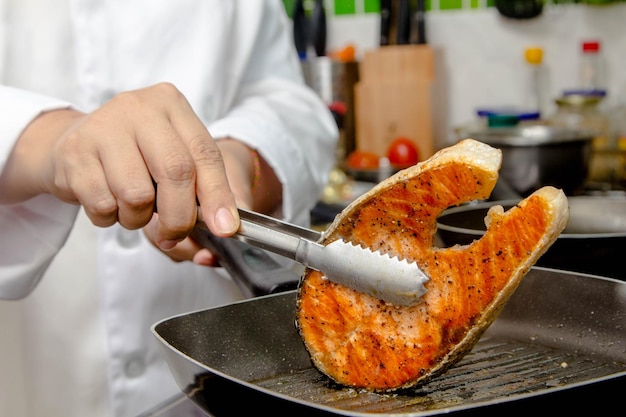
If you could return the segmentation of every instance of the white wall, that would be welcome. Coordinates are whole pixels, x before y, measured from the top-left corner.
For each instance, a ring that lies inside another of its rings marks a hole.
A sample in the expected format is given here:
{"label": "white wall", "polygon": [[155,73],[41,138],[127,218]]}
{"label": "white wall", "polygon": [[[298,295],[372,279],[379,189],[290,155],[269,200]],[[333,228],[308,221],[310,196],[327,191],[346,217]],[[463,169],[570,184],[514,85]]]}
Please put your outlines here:
{"label": "white wall", "polygon": [[[448,90],[447,108],[439,111],[447,111],[449,138],[436,138],[437,142],[453,141],[452,127],[470,121],[474,116],[476,107],[487,105],[510,105],[518,103],[524,99],[523,85],[526,67],[523,57],[525,47],[535,45],[544,47],[544,61],[548,75],[547,93],[550,98],[549,114],[554,111],[553,99],[564,89],[576,87],[581,40],[591,38],[600,39],[606,64],[609,95],[605,101],[606,107],[614,105],[622,94],[626,100],[626,4],[597,7],[567,4],[546,6],[542,15],[535,19],[519,21],[501,17],[495,8],[469,10],[428,12],[426,18],[428,43],[441,52],[442,60],[438,71]],[[354,43],[359,57],[366,50],[378,47],[379,15],[360,15],[347,17],[335,17],[330,19],[328,45],[330,50]]]}

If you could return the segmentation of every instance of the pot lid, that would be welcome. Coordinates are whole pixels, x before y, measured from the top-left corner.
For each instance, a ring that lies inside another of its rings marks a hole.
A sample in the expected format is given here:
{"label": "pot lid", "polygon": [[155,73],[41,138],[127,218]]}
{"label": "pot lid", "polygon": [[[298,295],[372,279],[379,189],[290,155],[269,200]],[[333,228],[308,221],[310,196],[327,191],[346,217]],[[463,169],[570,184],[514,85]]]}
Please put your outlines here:
{"label": "pot lid", "polygon": [[594,106],[598,104],[603,100],[604,96],[599,94],[588,93],[582,92],[577,92],[571,91],[556,99],[555,98],[555,103],[559,106],[581,107],[588,106]]}
{"label": "pot lid", "polygon": [[501,116],[516,116],[519,121],[538,120],[541,114],[537,111],[520,109],[515,107],[510,107],[504,106],[502,107],[484,108],[480,108],[476,109],[476,113],[478,117]]}
{"label": "pot lid", "polygon": [[586,130],[563,128],[544,125],[519,125],[514,127],[494,127],[474,130],[467,132],[467,136],[479,141],[492,145],[529,146],[544,145],[580,141],[587,141],[591,142],[594,136],[593,132]]}

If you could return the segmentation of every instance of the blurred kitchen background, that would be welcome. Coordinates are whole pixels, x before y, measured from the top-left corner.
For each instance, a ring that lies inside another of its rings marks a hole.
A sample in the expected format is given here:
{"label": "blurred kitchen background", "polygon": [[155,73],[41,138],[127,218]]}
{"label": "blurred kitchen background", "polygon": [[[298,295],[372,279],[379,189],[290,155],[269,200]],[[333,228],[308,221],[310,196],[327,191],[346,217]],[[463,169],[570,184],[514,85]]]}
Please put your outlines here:
{"label": "blurred kitchen background", "polygon": [[[599,188],[621,191],[625,188],[626,117],[626,1],[588,0],[386,0],[284,0],[286,10],[294,22],[295,38],[304,24],[308,29],[308,44],[300,44],[305,72],[311,85],[317,89],[335,113],[342,129],[342,139],[338,155],[338,166],[344,166],[349,153],[354,150],[374,151],[384,158],[386,146],[397,136],[408,136],[415,140],[420,152],[420,159],[425,159],[438,149],[454,143],[469,132],[501,123],[510,127],[555,124],[594,131],[593,151],[598,160],[589,162],[589,174]],[[411,32],[402,38],[403,23],[400,10],[408,6]],[[315,18],[323,5],[325,25]],[[583,100],[572,108],[565,102],[573,98]],[[516,116],[515,120],[494,119],[501,115]],[[303,6],[305,19],[297,11]],[[535,111],[540,112],[537,117],[527,115]],[[391,9],[390,21],[384,20]]]}

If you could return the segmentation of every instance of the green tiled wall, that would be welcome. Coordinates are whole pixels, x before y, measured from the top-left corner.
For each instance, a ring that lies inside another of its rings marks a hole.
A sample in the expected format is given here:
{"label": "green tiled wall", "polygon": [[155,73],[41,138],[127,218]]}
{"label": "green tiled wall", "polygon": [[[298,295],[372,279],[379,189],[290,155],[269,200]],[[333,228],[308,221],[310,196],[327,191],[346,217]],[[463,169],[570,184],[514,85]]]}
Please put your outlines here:
{"label": "green tiled wall", "polygon": [[378,0],[364,0],[364,12],[369,13],[378,13],[380,10],[380,1]]}
{"label": "green tiled wall", "polygon": [[[377,13],[381,10],[379,0],[324,0],[326,11],[329,16],[337,16],[356,15],[364,13]],[[447,10],[474,9],[488,7],[494,7],[496,0],[426,0],[426,10],[439,10],[443,11]],[[626,2],[626,0],[546,0],[547,4],[579,3],[594,4],[608,4],[613,3]],[[296,0],[282,0],[290,17]],[[313,0],[305,0],[305,9],[306,8],[312,9],[311,4],[315,1]]]}
{"label": "green tiled wall", "polygon": [[334,15],[348,15],[356,13],[356,4],[355,0],[334,0]]}
{"label": "green tiled wall", "polygon": [[463,9],[463,0],[439,0],[439,10],[459,9]]}

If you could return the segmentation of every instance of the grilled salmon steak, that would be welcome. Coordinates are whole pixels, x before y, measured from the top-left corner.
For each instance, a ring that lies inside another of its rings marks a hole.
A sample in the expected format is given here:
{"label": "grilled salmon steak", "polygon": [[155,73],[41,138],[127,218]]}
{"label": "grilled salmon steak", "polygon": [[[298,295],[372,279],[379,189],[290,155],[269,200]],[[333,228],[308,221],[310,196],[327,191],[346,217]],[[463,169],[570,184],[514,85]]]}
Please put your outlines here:
{"label": "grilled salmon steak", "polygon": [[501,164],[501,152],[483,143],[468,138],[437,153],[427,160],[402,171],[378,184],[339,213],[322,238],[323,245],[339,238],[415,262],[429,277],[422,303],[409,307],[396,306],[330,281],[313,269],[306,269],[298,291],[296,324],[314,366],[338,384],[379,392],[385,392],[420,385],[447,370],[473,348],[481,335],[496,318],[529,269],[557,238],[570,218],[567,199],[562,191],[552,187],[541,188],[505,213],[501,206],[492,208],[486,218],[487,232],[470,245],[441,248],[434,245],[437,218],[446,208],[473,200],[487,198],[495,185]]}

